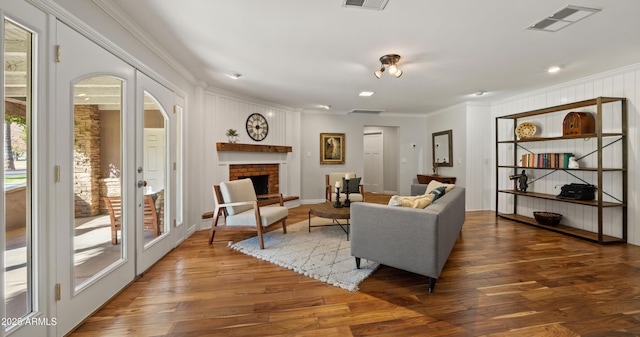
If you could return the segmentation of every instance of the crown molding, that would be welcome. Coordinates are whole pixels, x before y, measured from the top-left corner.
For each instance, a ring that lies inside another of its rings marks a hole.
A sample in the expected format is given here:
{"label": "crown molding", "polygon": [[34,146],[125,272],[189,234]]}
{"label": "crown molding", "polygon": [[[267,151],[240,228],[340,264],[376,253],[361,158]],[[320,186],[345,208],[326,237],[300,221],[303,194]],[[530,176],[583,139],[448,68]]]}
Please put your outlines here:
{"label": "crown molding", "polygon": [[246,103],[254,104],[269,108],[283,110],[283,111],[298,112],[298,113],[302,112],[302,109],[284,105],[270,101],[250,96],[245,95],[230,91],[218,87],[210,86],[205,87],[207,88],[203,88],[205,94],[223,97],[239,101]]}
{"label": "crown molding", "polygon": [[94,3],[105,11],[110,16],[144,45],[186,79],[193,85],[198,84],[198,79],[186,68],[152,38],[137,24],[117,5],[112,0],[93,0]]}
{"label": "crown molding", "polygon": [[175,86],[163,76],[158,73],[149,67],[103,35],[58,4],[51,0],[25,0],[29,3],[48,14],[52,15],[57,19],[87,38],[100,46],[125,62],[129,64],[183,97],[187,95],[182,89]]}

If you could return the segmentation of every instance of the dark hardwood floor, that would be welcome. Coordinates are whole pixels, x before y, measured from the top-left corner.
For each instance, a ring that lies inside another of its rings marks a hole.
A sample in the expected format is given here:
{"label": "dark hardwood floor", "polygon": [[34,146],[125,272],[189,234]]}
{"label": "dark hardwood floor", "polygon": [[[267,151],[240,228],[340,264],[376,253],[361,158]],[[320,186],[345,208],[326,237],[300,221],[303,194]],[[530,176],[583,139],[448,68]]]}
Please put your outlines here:
{"label": "dark hardwood floor", "polygon": [[[324,336],[640,336],[640,247],[629,245],[601,246],[551,232],[497,218],[493,211],[468,212],[461,235],[432,294],[428,293],[426,277],[384,266],[362,283],[358,292],[348,292],[227,248],[228,241],[238,241],[252,235],[217,233],[213,247],[208,246],[208,231],[197,232],[166,256],[135,282],[76,329],[72,336]],[[309,208],[302,206],[290,210],[289,225],[306,219]],[[366,195],[369,202],[385,202],[389,196]]]}

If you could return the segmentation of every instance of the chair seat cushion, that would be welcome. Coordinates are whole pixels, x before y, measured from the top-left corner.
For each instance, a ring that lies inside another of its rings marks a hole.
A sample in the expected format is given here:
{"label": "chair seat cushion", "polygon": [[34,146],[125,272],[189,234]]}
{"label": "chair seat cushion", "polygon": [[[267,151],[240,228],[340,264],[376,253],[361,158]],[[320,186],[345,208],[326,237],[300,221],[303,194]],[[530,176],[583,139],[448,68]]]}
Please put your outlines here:
{"label": "chair seat cushion", "polygon": [[[363,200],[363,195],[359,193],[350,193],[349,196],[350,201],[353,202],[362,202]],[[340,201],[343,202],[346,200],[346,194],[344,193],[340,193]]]}
{"label": "chair seat cushion", "polygon": [[[266,227],[278,221],[279,220],[288,216],[288,211],[287,207],[281,206],[269,206],[260,208],[260,213],[262,220],[262,226]],[[228,216],[226,219],[226,226],[255,226],[255,213],[253,209],[236,214]]]}

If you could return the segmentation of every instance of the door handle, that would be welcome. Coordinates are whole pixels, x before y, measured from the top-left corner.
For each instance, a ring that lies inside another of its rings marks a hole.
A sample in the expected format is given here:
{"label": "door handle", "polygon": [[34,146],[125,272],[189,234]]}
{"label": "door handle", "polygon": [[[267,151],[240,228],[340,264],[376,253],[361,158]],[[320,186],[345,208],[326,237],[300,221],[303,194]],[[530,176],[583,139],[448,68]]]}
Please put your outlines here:
{"label": "door handle", "polygon": [[147,182],[145,181],[140,180],[140,181],[137,182],[137,187],[139,188],[147,186]]}

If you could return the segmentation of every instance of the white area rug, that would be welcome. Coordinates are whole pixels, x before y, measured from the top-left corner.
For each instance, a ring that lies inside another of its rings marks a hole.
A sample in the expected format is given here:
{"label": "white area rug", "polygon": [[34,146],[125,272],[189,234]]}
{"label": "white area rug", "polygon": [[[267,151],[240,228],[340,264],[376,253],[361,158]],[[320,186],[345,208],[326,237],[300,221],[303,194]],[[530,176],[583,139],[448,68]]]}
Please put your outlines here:
{"label": "white area rug", "polygon": [[[357,291],[360,283],[376,270],[379,264],[365,259],[361,259],[361,269],[356,268],[355,259],[350,253],[350,243],[345,232],[338,226],[311,228],[311,233],[308,232],[308,222],[307,220],[291,225],[287,225],[287,234],[283,234],[282,229],[276,229],[263,235],[264,239],[265,249],[260,250],[257,236],[229,245],[233,248],[241,252],[292,270],[304,275],[350,291]],[[331,224],[331,219],[312,217],[312,225]]]}

